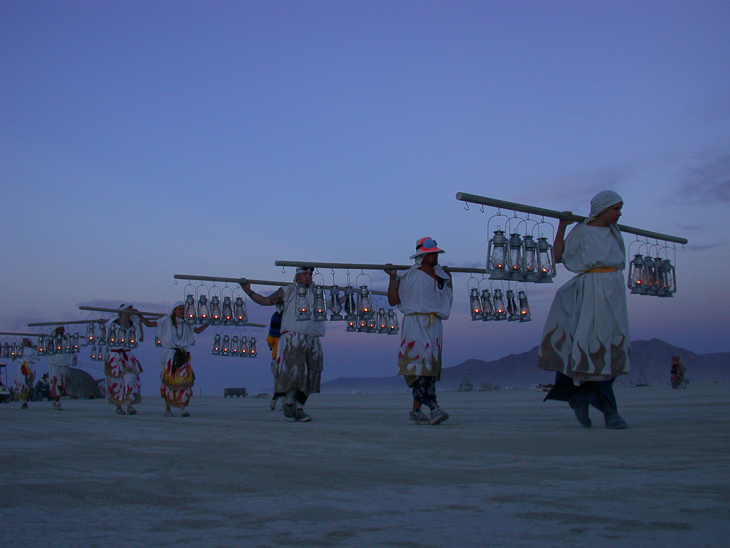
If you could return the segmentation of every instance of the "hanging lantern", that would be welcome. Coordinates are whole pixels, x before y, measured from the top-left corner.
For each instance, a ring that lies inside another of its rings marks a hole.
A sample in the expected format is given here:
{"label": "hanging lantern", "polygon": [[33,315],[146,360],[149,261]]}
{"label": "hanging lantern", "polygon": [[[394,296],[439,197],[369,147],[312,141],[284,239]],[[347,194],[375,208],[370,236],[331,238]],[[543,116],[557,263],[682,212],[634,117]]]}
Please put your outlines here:
{"label": "hanging lantern", "polygon": [[256,358],[258,354],[257,353],[257,345],[256,338],[252,336],[249,340],[248,349],[249,353],[249,357],[254,358]]}
{"label": "hanging lantern", "polygon": [[196,307],[194,297],[192,294],[188,294],[185,300],[184,311],[185,323],[189,325],[193,325],[198,321]]}
{"label": "hanging lantern", "polygon": [[373,317],[370,318],[366,321],[368,322],[367,331],[369,333],[373,333],[377,334],[378,332],[378,324],[374,313]]}
{"label": "hanging lantern", "polygon": [[249,357],[249,355],[248,340],[246,336],[242,336],[240,340],[239,347],[239,356],[242,357]]}
{"label": "hanging lantern", "polygon": [[92,321],[92,323],[87,324],[85,336],[86,345],[94,344],[96,340],[95,325]]}
{"label": "hanging lantern", "polygon": [[136,348],[138,345],[138,338],[136,326],[132,325],[127,329],[127,339],[129,348]]}
{"label": "hanging lantern", "polygon": [[356,324],[357,326],[357,332],[367,332],[368,330],[368,319],[359,316]]}
{"label": "hanging lantern", "polygon": [[492,297],[488,289],[484,289],[481,293],[481,298],[482,314],[483,314],[482,321],[491,321],[495,320],[494,305],[492,301]]}
{"label": "hanging lantern", "polygon": [[109,345],[114,346],[118,343],[118,336],[119,332],[118,331],[117,324],[111,323],[108,330],[108,335],[107,339]]}
{"label": "hanging lantern", "polygon": [[304,285],[297,285],[296,302],[296,319],[299,321],[306,321],[311,319],[311,310],[309,300],[309,294],[308,287]]}
{"label": "hanging lantern", "polygon": [[517,232],[510,235],[508,247],[508,269],[510,273],[510,278],[521,280],[523,277],[523,245],[521,237]]}
{"label": "hanging lantern", "polygon": [[10,345],[9,352],[9,357],[11,360],[15,360],[18,356],[17,347],[18,346],[14,343]]}
{"label": "hanging lantern", "polygon": [[71,341],[72,349],[73,353],[78,353],[80,350],[80,333],[76,333],[71,336]]}
{"label": "hanging lantern", "polygon": [[99,324],[98,332],[98,336],[96,341],[98,345],[102,346],[107,344],[107,331],[105,325],[102,323]]}
{"label": "hanging lantern", "polygon": [[231,337],[230,348],[231,355],[235,357],[239,356],[239,336],[235,335]]}
{"label": "hanging lantern", "polygon": [[200,295],[198,302],[198,306],[197,321],[202,325],[206,325],[211,323],[210,312],[207,297],[206,295]]}
{"label": "hanging lantern", "polygon": [[470,307],[471,319],[472,321],[483,320],[483,315],[479,292],[478,288],[470,288]]}
{"label": "hanging lantern", "polygon": [[[357,319],[357,307],[355,303],[354,288],[349,285],[345,287],[344,299],[345,297],[344,309],[346,313],[345,320],[349,322],[354,326]],[[348,328],[349,331],[349,325]]]}
{"label": "hanging lantern", "polygon": [[91,361],[97,361],[97,349],[96,345],[93,345],[91,349],[90,357]]}
{"label": "hanging lantern", "polygon": [[645,273],[644,271],[645,267],[645,260],[641,254],[636,254],[629,264],[628,281],[628,287],[631,291],[631,294],[645,294],[646,292],[644,285]]}
{"label": "hanging lantern", "polygon": [[222,320],[224,325],[230,325],[234,323],[234,319],[232,301],[231,297],[225,295],[223,299],[222,310]]}
{"label": "hanging lantern", "polygon": [[237,297],[234,303],[233,308],[233,313],[235,321],[235,325],[240,326],[245,325],[248,319],[246,307],[244,299],[241,297]]}
{"label": "hanging lantern", "polygon": [[664,292],[661,296],[668,297],[673,297],[673,295],[676,291],[676,274],[675,267],[671,263],[669,259],[664,259],[662,262],[662,268],[664,272],[664,281],[665,285]]}
{"label": "hanging lantern", "polygon": [[124,347],[128,346],[128,329],[120,324],[117,328],[117,343],[120,347]]}
{"label": "hanging lantern", "polygon": [[656,295],[656,269],[654,261],[652,258],[647,256],[644,261],[644,269],[643,271],[644,275],[642,280],[645,291],[643,295]]}
{"label": "hanging lantern", "polygon": [[98,361],[107,362],[109,357],[109,352],[110,352],[108,347],[104,347],[103,352],[102,351],[100,347],[97,359]]}
{"label": "hanging lantern", "polygon": [[37,339],[37,353],[40,357],[41,356],[45,355],[45,341],[46,337],[43,335],[39,335]]}
{"label": "hanging lantern", "polygon": [[526,293],[527,292],[521,289],[518,293],[520,322],[526,322],[531,321],[531,314],[529,305]]}
{"label": "hanging lantern", "polygon": [[552,283],[552,278],[556,276],[556,271],[554,259],[553,246],[548,242],[546,237],[538,237],[537,245],[538,259],[538,283]]}
{"label": "hanging lantern", "polygon": [[63,336],[63,352],[66,353],[73,353],[73,349],[71,341],[71,337],[70,334],[66,333]]}
{"label": "hanging lantern", "polygon": [[493,237],[488,241],[488,251],[486,269],[490,274],[490,279],[497,279],[501,280],[509,278],[507,262],[507,253],[508,242],[506,237],[504,236],[505,232],[500,230],[496,230]]}
{"label": "hanging lantern", "polygon": [[162,347],[162,344],[160,339],[159,336],[155,335],[155,347]]}
{"label": "hanging lantern", "polygon": [[340,300],[339,291],[339,286],[333,285],[330,290],[329,309],[331,313],[329,321],[343,321],[344,317],[340,313],[342,309],[342,304]]}
{"label": "hanging lantern", "polygon": [[387,334],[389,329],[387,314],[385,308],[379,308],[376,316],[377,318],[377,332],[380,334]]}
{"label": "hanging lantern", "polygon": [[11,351],[10,344],[6,341],[2,346],[2,358],[6,358],[6,359],[10,357]]}
{"label": "hanging lantern", "polygon": [[507,320],[507,313],[502,290],[500,289],[494,289],[494,303],[495,321]]}
{"label": "hanging lantern", "polygon": [[220,354],[223,356],[229,356],[231,355],[230,348],[230,336],[226,334],[223,337],[220,349]]}
{"label": "hanging lantern", "polygon": [[516,300],[514,290],[508,289],[506,294],[507,306],[508,317],[508,321],[519,321],[520,317],[519,310]]}
{"label": "hanging lantern", "polygon": [[220,299],[215,295],[211,297],[210,306],[210,311],[211,325],[221,325],[223,322]]}
{"label": "hanging lantern", "polygon": [[372,303],[369,290],[367,286],[363,285],[360,288],[358,303],[358,316],[364,318],[368,320],[374,316]]}
{"label": "hanging lantern", "polygon": [[313,290],[314,294],[313,305],[313,309],[314,313],[313,317],[313,321],[327,321],[327,310],[325,300],[324,290],[322,286],[316,285]]}
{"label": "hanging lantern", "polygon": [[57,334],[54,340],[55,352],[58,353],[63,353],[65,348],[64,342],[63,335],[59,334]]}
{"label": "hanging lantern", "polygon": [[398,333],[399,329],[399,324],[398,320],[397,315],[394,309],[390,309],[387,311],[388,329],[388,335],[393,335]]}
{"label": "hanging lantern", "polygon": [[522,270],[524,282],[536,282],[538,279],[538,256],[537,245],[532,235],[526,234],[523,238],[523,266]]}
{"label": "hanging lantern", "polygon": [[212,355],[220,355],[221,353],[221,338],[220,334],[215,334],[212,349]]}
{"label": "hanging lantern", "polygon": [[344,321],[348,322],[347,323],[346,332],[357,332],[357,319],[349,319]]}

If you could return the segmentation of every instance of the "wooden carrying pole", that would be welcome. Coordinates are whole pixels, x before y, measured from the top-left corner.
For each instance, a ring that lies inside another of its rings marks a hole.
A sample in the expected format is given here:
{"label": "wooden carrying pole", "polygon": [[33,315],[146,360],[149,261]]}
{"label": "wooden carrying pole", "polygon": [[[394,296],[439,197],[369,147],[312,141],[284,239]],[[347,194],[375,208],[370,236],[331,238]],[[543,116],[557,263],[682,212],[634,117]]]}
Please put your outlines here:
{"label": "wooden carrying pole", "polygon": [[45,334],[35,333],[28,333],[6,332],[0,332],[0,336],[21,336],[25,337],[34,336],[41,336],[41,335],[45,336]]}
{"label": "wooden carrying pole", "polygon": [[[275,261],[275,266],[292,267],[308,266],[313,268],[324,269],[368,270],[409,270],[413,265],[380,264],[356,263],[339,263],[317,262],[295,261]],[[487,274],[487,269],[460,267],[442,266],[447,272],[462,273]]]}
{"label": "wooden carrying pole", "polygon": [[103,323],[108,320],[102,319],[95,319],[91,320],[66,321],[62,322],[50,322],[30,323],[26,325],[30,327],[41,326],[53,326],[81,324],[96,323]]}
{"label": "wooden carrying pole", "polygon": [[[495,199],[461,192],[456,193],[456,199],[464,202],[490,206],[497,208],[515,211],[563,220],[568,220],[571,218],[562,212],[527,205],[523,204]],[[684,238],[645,230],[624,225],[617,224],[617,227],[623,232],[645,237],[677,243],[684,245],[688,244],[688,240]],[[573,214],[571,217],[579,222],[586,220],[586,217]]]}
{"label": "wooden carrying pole", "polygon": [[165,315],[164,313],[154,312],[149,312],[126,310],[122,310],[111,308],[97,307],[79,306],[79,310],[119,313],[123,312],[130,315],[140,315],[156,317],[161,317]]}
{"label": "wooden carrying pole", "polygon": [[[284,282],[264,280],[256,280],[244,278],[233,278],[219,277],[201,276],[179,275],[175,274],[174,279],[201,281],[223,282],[239,284],[243,282],[247,282],[253,285],[262,285],[279,286],[284,287],[289,285],[294,282]],[[371,291],[372,294],[381,295],[387,295],[387,293],[382,291]],[[330,289],[333,287],[329,285],[323,285],[323,289]],[[342,291],[345,288],[339,287]],[[311,263],[302,263],[308,265]]]}

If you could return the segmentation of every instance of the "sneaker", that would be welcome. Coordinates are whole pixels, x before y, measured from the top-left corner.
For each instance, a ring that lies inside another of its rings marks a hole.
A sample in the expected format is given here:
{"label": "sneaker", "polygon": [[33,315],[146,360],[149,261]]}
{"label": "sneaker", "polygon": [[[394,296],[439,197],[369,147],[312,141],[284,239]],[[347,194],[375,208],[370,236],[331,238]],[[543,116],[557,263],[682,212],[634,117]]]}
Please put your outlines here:
{"label": "sneaker", "polygon": [[125,411],[120,407],[117,407],[116,410],[116,414],[119,415],[126,415]]}
{"label": "sneaker", "polygon": [[582,393],[578,393],[569,400],[569,406],[574,411],[576,418],[581,425],[586,428],[589,428],[593,425],[588,413],[589,405],[586,396]]}
{"label": "sneaker", "polygon": [[611,429],[624,429],[628,428],[626,421],[614,410],[605,413],[605,422],[606,428]]}
{"label": "sneaker", "polygon": [[278,399],[276,396],[272,396],[272,398],[269,405],[271,410],[274,411],[276,410],[277,400]]}
{"label": "sneaker", "polygon": [[127,408],[127,414],[132,415],[136,414],[137,412],[137,410],[130,405]]}
{"label": "sneaker", "polygon": [[430,425],[436,425],[447,420],[449,417],[448,413],[439,408],[435,408],[437,409],[431,411],[430,416]]}
{"label": "sneaker", "polygon": [[54,400],[53,405],[53,409],[58,411],[62,411],[63,410],[60,402],[55,402]]}
{"label": "sneaker", "polygon": [[21,407],[21,409],[28,409],[28,405],[27,402],[24,402]]}
{"label": "sneaker", "polygon": [[422,425],[431,424],[431,419],[420,410],[416,411],[411,411],[409,417],[409,422],[418,425]]}
{"label": "sneaker", "polygon": [[283,407],[283,413],[285,418],[290,421],[296,421],[296,411],[293,403],[288,404],[284,402]]}
{"label": "sneaker", "polygon": [[183,417],[189,417],[190,415],[190,413],[186,410],[182,412],[180,416]]}
{"label": "sneaker", "polygon": [[310,422],[312,419],[310,415],[306,414],[302,408],[298,408],[300,409],[296,409],[295,416],[295,421],[298,422]]}

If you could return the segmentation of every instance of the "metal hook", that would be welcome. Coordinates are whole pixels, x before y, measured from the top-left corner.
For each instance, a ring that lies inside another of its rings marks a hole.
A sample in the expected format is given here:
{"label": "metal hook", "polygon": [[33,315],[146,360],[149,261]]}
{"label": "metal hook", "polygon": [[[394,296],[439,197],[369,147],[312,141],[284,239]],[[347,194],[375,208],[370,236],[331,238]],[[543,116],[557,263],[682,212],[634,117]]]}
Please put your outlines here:
{"label": "metal hook", "polygon": [[469,203],[467,202],[465,202],[464,209],[467,211],[469,211],[470,207],[469,209]]}

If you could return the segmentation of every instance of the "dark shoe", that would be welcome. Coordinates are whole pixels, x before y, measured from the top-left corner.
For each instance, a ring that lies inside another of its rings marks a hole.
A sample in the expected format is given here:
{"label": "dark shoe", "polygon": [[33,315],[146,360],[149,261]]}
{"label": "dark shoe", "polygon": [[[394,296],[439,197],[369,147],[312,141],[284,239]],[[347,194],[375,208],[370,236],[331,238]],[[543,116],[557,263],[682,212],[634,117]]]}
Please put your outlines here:
{"label": "dark shoe", "polygon": [[127,414],[132,415],[136,414],[137,412],[137,410],[131,405],[130,404],[127,408]]}
{"label": "dark shoe", "polygon": [[313,419],[307,414],[306,414],[302,408],[300,408],[296,410],[295,415],[295,421],[298,422],[309,422]]}
{"label": "dark shoe", "polygon": [[284,402],[283,407],[283,411],[284,417],[288,420],[292,422],[296,420],[296,411],[293,403],[288,404]]}
{"label": "dark shoe", "polygon": [[606,428],[619,430],[628,428],[626,421],[614,410],[605,413],[605,422]]}
{"label": "dark shoe", "polygon": [[188,411],[184,410],[181,414],[180,416],[183,417],[189,417],[190,415],[190,413]]}
{"label": "dark shoe", "polygon": [[21,409],[28,409],[28,403],[26,402],[24,402],[21,407]]}
{"label": "dark shoe", "polygon": [[589,405],[586,396],[582,393],[578,393],[569,400],[569,406],[574,411],[576,418],[581,425],[586,428],[590,428],[592,426],[592,422],[589,416]]}
{"label": "dark shoe", "polygon": [[120,407],[117,407],[116,410],[116,414],[119,415],[126,415],[125,411]]}

